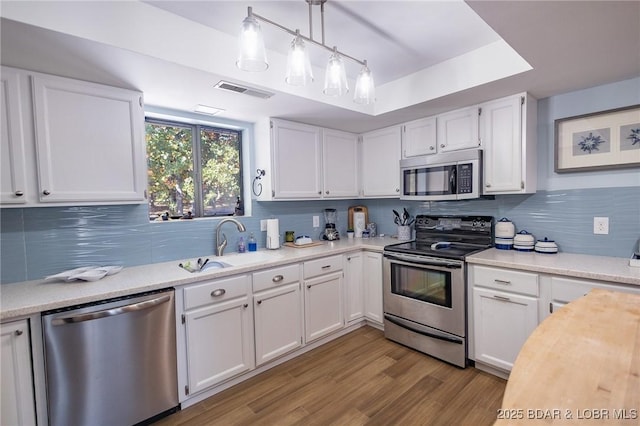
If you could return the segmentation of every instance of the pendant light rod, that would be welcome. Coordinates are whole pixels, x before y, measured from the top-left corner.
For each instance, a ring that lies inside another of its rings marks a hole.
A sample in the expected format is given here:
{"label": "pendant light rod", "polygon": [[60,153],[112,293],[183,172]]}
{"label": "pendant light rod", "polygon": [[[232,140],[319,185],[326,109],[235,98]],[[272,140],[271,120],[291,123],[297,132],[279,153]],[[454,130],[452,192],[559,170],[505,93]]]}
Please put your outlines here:
{"label": "pendant light rod", "polygon": [[[357,63],[364,66],[366,65],[366,60],[360,60],[342,52],[333,47],[327,46],[324,42],[324,19],[322,19],[322,42],[319,42],[311,38],[299,33],[260,15],[253,12],[252,7],[248,7],[248,16],[263,22],[274,26],[294,36],[298,36],[302,39],[317,46],[321,47],[332,53],[335,52],[344,57],[348,58]],[[308,5],[312,6],[311,1]],[[321,4],[321,8],[323,8],[323,4]],[[310,27],[311,25],[311,18],[310,20]]]}

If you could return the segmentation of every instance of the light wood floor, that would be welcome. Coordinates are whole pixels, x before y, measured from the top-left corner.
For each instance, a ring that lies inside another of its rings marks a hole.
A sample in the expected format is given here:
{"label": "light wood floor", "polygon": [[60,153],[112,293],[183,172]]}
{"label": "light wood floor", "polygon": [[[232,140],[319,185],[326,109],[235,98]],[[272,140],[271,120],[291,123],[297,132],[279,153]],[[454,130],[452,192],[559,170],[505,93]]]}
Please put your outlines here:
{"label": "light wood floor", "polygon": [[496,419],[496,413],[501,403],[506,381],[472,368],[460,369],[385,339],[382,332],[370,327],[363,327],[257,376],[158,422],[153,426],[204,425],[433,425],[491,425]]}

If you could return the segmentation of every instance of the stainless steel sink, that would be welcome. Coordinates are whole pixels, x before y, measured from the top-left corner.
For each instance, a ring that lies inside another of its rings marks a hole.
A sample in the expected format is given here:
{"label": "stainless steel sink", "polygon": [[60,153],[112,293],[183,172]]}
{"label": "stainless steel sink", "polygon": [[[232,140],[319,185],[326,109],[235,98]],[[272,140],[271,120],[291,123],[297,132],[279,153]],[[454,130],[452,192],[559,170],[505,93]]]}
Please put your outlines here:
{"label": "stainless steel sink", "polygon": [[224,262],[216,260],[211,261],[207,259],[201,264],[201,259],[197,259],[200,261],[187,261],[179,264],[178,266],[183,269],[191,273],[195,273],[202,272],[213,269],[220,269],[232,266],[231,264]]}

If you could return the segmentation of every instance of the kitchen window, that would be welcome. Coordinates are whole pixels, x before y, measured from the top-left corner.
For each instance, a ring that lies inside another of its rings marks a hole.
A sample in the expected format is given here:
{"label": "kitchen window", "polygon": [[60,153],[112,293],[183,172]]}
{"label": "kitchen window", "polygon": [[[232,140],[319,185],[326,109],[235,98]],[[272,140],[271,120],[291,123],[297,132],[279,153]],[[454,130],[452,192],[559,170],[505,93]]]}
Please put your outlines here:
{"label": "kitchen window", "polygon": [[148,167],[148,191],[150,220],[156,220],[216,216],[243,215],[242,198],[242,144],[241,131],[197,124],[191,124],[146,118],[146,140]]}

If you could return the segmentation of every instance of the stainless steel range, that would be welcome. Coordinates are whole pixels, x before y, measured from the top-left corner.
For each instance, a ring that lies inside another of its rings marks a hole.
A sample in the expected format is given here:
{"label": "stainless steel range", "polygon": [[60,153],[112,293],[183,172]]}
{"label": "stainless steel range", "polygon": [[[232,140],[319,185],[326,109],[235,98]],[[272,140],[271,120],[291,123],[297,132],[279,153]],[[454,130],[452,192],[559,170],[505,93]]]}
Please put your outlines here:
{"label": "stainless steel range", "polygon": [[494,219],[490,216],[437,216],[417,215],[415,224],[416,236],[415,241],[385,246],[384,251],[384,272],[383,285],[384,323],[385,337],[460,367],[465,368],[467,356],[466,331],[466,256],[491,247],[493,239]]}

